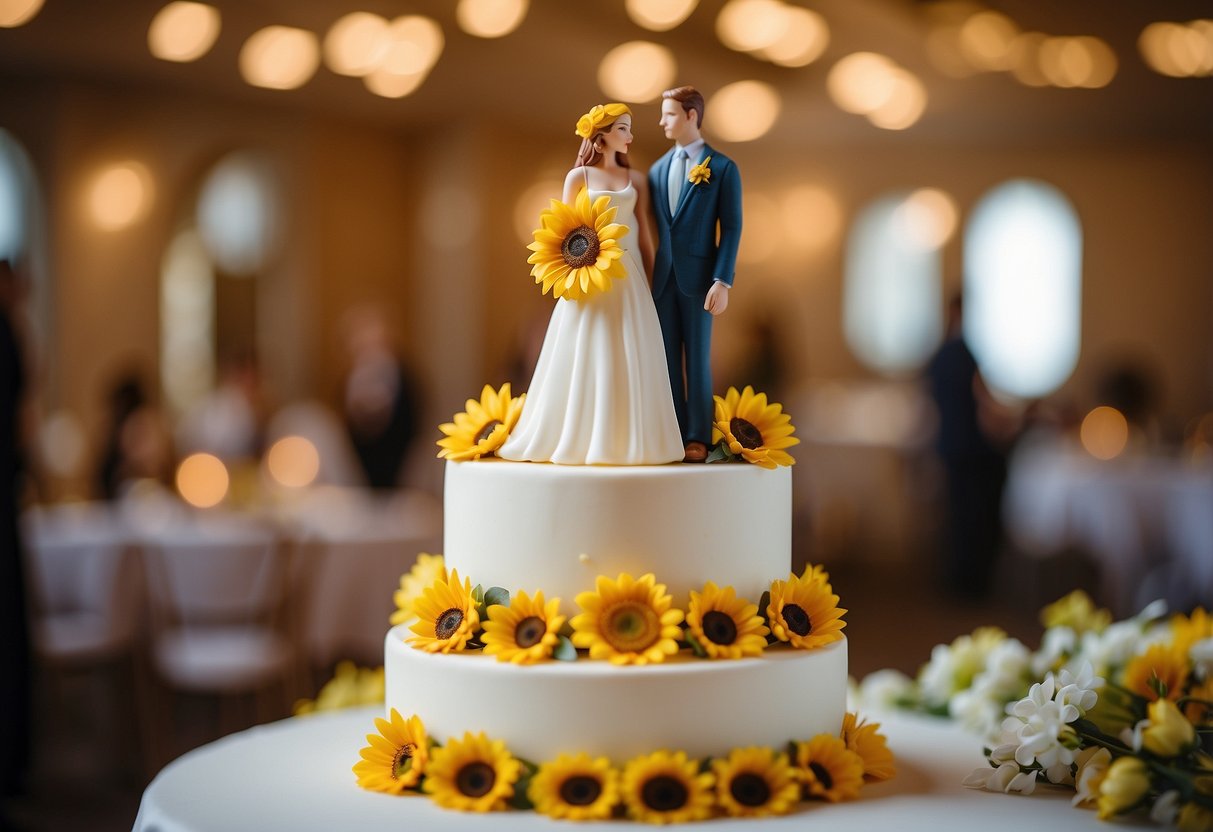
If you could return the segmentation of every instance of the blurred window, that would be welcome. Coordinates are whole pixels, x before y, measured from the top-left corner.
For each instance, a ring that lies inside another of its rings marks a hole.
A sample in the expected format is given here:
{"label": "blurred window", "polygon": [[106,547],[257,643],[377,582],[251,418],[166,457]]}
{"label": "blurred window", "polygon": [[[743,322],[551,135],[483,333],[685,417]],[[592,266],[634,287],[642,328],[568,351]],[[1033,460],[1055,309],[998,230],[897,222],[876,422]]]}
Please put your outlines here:
{"label": "blurred window", "polygon": [[32,174],[29,159],[23,148],[8,132],[0,128],[0,259],[17,260],[28,248],[30,231],[27,220],[31,215]]}
{"label": "blurred window", "polygon": [[862,210],[852,228],[847,244],[843,306],[845,336],[850,349],[863,364],[887,375],[905,375],[923,367],[940,340],[942,332],[941,261],[939,242],[923,235],[912,209],[906,210],[911,192],[901,192],[881,197]]}
{"label": "blurred window", "polygon": [[276,251],[280,236],[281,220],[281,202],[277,175],[271,162],[262,154],[252,151],[237,151],[227,155],[215,164],[203,183],[197,205],[197,226],[212,261],[218,269],[233,276],[251,276],[263,269]]}
{"label": "blurred window", "polygon": [[1082,234],[1077,215],[1067,198],[1055,187],[1040,181],[1023,179],[1004,182],[982,197],[973,210],[964,236],[964,333],[990,388],[1018,397],[1036,398],[1053,392],[1070,376],[1077,362],[1080,340]]}
{"label": "blurred window", "polygon": [[215,361],[215,283],[213,269],[204,246],[196,229],[187,228],[176,235],[166,251],[161,267],[161,380],[167,400],[176,413],[184,413],[197,403],[214,385],[216,372]]}

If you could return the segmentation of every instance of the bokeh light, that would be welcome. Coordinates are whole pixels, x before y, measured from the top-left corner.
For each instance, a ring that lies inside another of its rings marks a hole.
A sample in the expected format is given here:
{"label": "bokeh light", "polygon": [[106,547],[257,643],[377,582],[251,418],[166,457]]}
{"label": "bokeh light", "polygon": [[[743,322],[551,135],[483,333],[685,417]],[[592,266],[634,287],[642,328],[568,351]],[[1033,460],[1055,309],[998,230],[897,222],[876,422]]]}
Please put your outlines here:
{"label": "bokeh light", "polygon": [[785,9],[783,30],[778,39],[758,52],[760,56],[778,65],[789,67],[801,67],[810,64],[822,55],[829,43],[830,38],[829,29],[824,17],[815,11],[797,6],[790,6]]}
{"label": "bokeh light", "polygon": [[828,189],[819,185],[806,184],[792,187],[780,201],[780,212],[785,240],[793,247],[808,251],[822,249],[837,239],[841,231],[843,217],[842,208],[837,197]]}
{"label": "bokeh light", "polygon": [[981,11],[968,18],[959,28],[958,35],[961,53],[967,62],[976,69],[990,71],[1010,69],[1012,64],[1012,44],[1019,32],[1019,27],[1006,15],[993,11]]}
{"label": "bokeh light", "polygon": [[619,45],[608,52],[599,65],[598,82],[601,89],[608,97],[626,102],[637,103],[652,101],[672,85],[677,69],[673,54],[666,47],[646,41],[633,41]]}
{"label": "bokeh light", "polygon": [[301,488],[312,484],[318,475],[320,467],[320,457],[315,445],[306,438],[299,436],[287,436],[274,443],[270,448],[266,456],[266,466],[271,477],[279,484],[289,488]]}
{"label": "bokeh light", "polygon": [[381,16],[365,12],[351,12],[336,21],[325,36],[324,45],[325,64],[335,73],[348,76],[361,77],[371,71],[382,61],[388,45],[387,36],[388,21]]}
{"label": "bokeh light", "polygon": [[85,432],[79,418],[69,410],[61,409],[49,414],[43,421],[39,430],[38,439],[41,460],[51,474],[65,478],[73,476],[81,470],[87,450],[87,441]]}
{"label": "bokeh light", "polygon": [[836,105],[845,111],[858,114],[869,114],[888,101],[894,90],[896,64],[890,59],[880,54],[869,52],[858,52],[848,55],[836,62],[827,75],[827,91]]}
{"label": "bokeh light", "polygon": [[1213,20],[1197,20],[1186,24],[1171,22],[1155,22],[1144,28],[1138,39],[1138,48],[1147,65],[1160,74],[1172,77],[1199,77],[1213,74]]}
{"label": "bokeh light", "polygon": [[504,36],[514,31],[523,21],[527,13],[529,5],[528,0],[460,0],[456,9],[456,20],[461,29],[474,36],[485,38],[495,38]]}
{"label": "bokeh light", "polygon": [[404,97],[416,91],[424,82],[428,76],[428,71],[423,71],[407,74],[400,74],[391,72],[382,68],[378,68],[365,75],[362,80],[368,90],[382,97],[395,99]]}
{"label": "bokeh light", "polygon": [[756,264],[769,260],[777,254],[783,238],[783,234],[779,206],[775,201],[764,193],[748,188],[743,196],[743,213],[746,223],[746,229],[741,241],[738,252],[738,261],[745,264]]}
{"label": "bokeh light", "polygon": [[885,129],[894,130],[906,129],[916,123],[925,111],[927,102],[926,89],[920,80],[907,70],[896,68],[890,76],[892,82],[887,99],[879,106],[866,115],[875,126]]}
{"label": "bokeh light", "polygon": [[1055,37],[1044,40],[1039,49],[1039,61],[1042,74],[1055,86],[1066,88],[1080,87],[1095,88],[1106,86],[1115,75],[1117,62],[1114,53],[1108,45],[1096,37]]}
{"label": "bokeh light", "polygon": [[320,50],[317,36],[311,32],[296,28],[275,25],[266,27],[254,33],[242,46],[239,57],[240,70],[245,81],[251,85],[270,89],[287,90],[300,87],[313,77],[320,63]]}
{"label": "bokeh light", "polygon": [[516,200],[514,211],[514,229],[519,240],[529,244],[533,238],[533,231],[540,226],[539,218],[542,211],[549,208],[552,199],[561,199],[563,184],[561,180],[553,178],[537,181],[525,190]]}
{"label": "bokeh light", "polygon": [[182,498],[189,504],[198,508],[211,508],[223,501],[229,489],[230,479],[226,466],[218,457],[205,453],[195,453],[185,458],[179,465],[176,475],[176,487]]}
{"label": "bokeh light", "polygon": [[409,77],[428,72],[437,62],[445,46],[445,38],[439,24],[430,18],[419,15],[405,15],[390,22],[387,29],[388,46],[378,69],[389,74]]}
{"label": "bokeh light", "polygon": [[42,8],[44,0],[0,0],[0,27],[7,28],[13,28],[23,25],[31,20]]}
{"label": "bokeh light", "polygon": [[254,152],[238,151],[225,157],[217,163],[203,184],[197,203],[197,224],[206,249],[217,266],[231,275],[245,276],[257,273],[277,250],[283,223],[278,180],[273,163],[265,156]]}
{"label": "bokeh light", "polygon": [[1129,429],[1127,421],[1123,414],[1114,408],[1106,406],[1100,406],[1095,408],[1084,417],[1080,429],[1080,441],[1086,451],[1097,459],[1106,460],[1114,459],[1123,453],[1128,443]]}
{"label": "bokeh light", "polygon": [[626,0],[625,8],[633,22],[652,31],[667,31],[676,27],[686,20],[698,5],[698,0]]}
{"label": "bokeh light", "polygon": [[785,19],[787,8],[780,0],[729,0],[718,15],[715,29],[721,42],[731,49],[742,52],[753,52],[771,47],[782,37],[785,31]]}
{"label": "bokeh light", "polygon": [[955,232],[958,221],[958,211],[954,201],[948,194],[938,188],[922,188],[910,194],[897,210],[895,217],[907,241],[917,248],[932,249],[941,247]]}
{"label": "bokeh light", "polygon": [[179,62],[190,62],[202,57],[212,48],[220,32],[221,20],[219,11],[212,6],[202,3],[179,0],[163,7],[153,19],[148,31],[149,49],[154,56],[163,60]]}
{"label": "bokeh light", "polygon": [[732,83],[718,90],[706,105],[706,112],[711,114],[712,131],[724,141],[743,142],[755,140],[766,134],[777,120],[781,109],[781,99],[779,93],[769,85],[761,81],[746,80]]}
{"label": "bokeh light", "polygon": [[147,168],[138,162],[129,161],[111,165],[100,171],[93,179],[88,191],[87,202],[90,215],[99,228],[108,231],[116,231],[129,227],[145,216],[150,208],[154,190],[152,177]]}

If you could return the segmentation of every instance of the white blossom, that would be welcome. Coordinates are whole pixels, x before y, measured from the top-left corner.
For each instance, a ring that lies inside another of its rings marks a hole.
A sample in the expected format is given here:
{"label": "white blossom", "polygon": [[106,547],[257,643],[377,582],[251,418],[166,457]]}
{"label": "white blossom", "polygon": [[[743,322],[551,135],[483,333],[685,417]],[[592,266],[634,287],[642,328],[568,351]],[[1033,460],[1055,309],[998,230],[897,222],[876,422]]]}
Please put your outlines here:
{"label": "white blossom", "polygon": [[986,766],[973,770],[961,783],[967,787],[1007,793],[1018,792],[1026,795],[1032,793],[1036,784],[1036,772],[1022,770],[1014,763],[1005,763],[995,767]]}
{"label": "white blossom", "polygon": [[895,709],[900,702],[917,699],[914,681],[904,673],[893,669],[882,669],[866,675],[858,688],[858,699],[865,709]]}
{"label": "white blossom", "polygon": [[1030,654],[1026,647],[1016,639],[1006,638],[987,653],[984,669],[975,676],[969,689],[956,693],[949,702],[949,714],[963,725],[966,729],[990,738],[998,732],[1007,703],[1020,694],[1026,681],[1030,662]]}
{"label": "white blossom", "polygon": [[1181,807],[1180,796],[1178,790],[1168,790],[1159,796],[1150,810],[1149,817],[1156,823],[1168,826],[1174,825]]}
{"label": "white blossom", "polygon": [[1064,667],[1057,676],[1058,691],[1055,698],[1058,703],[1064,706],[1073,705],[1083,714],[1094,708],[1098,700],[1098,692],[1104,685],[1104,679],[1095,675],[1090,662],[1084,662],[1076,675]]}
{"label": "white blossom", "polygon": [[1202,679],[1207,679],[1213,677],[1213,638],[1207,638],[1195,642],[1189,650],[1189,656],[1192,662],[1195,674]]}
{"label": "white blossom", "polygon": [[933,707],[947,706],[953,694],[970,687],[975,677],[985,669],[989,653],[1007,638],[1003,632],[995,628],[981,628],[972,634],[960,636],[949,645],[938,644],[933,648],[930,660],[920,671],[918,681],[926,705]]}
{"label": "white blossom", "polygon": [[1056,626],[1047,629],[1043,636],[1040,649],[1032,656],[1031,667],[1033,674],[1036,678],[1042,678],[1047,673],[1055,669],[1057,665],[1076,651],[1079,643],[1078,636],[1072,628],[1065,626]]}
{"label": "white blossom", "polygon": [[[1008,707],[1007,712],[1012,715],[1004,722],[1004,728],[1016,730],[1020,744],[1016,752],[1016,761],[1022,766],[1029,766],[1035,761],[1046,769],[1059,765],[1068,765],[1074,762],[1074,749],[1068,746],[1069,742],[1075,739],[1075,733],[1067,725],[1081,717],[1078,709],[1073,704],[1063,704],[1054,700],[1055,688],[1055,677],[1050,673],[1043,682],[1035,684],[1030,688],[1028,696]],[[1016,719],[1022,724],[1015,728]]]}

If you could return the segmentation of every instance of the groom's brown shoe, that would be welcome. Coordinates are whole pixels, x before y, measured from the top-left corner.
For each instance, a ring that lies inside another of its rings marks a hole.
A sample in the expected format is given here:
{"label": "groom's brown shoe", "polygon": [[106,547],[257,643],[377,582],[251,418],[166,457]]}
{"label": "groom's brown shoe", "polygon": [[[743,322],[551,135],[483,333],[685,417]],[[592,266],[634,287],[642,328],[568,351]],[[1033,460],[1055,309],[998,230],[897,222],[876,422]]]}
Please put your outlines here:
{"label": "groom's brown shoe", "polygon": [[707,455],[707,448],[705,443],[694,441],[686,443],[684,450],[684,463],[700,463],[705,462]]}

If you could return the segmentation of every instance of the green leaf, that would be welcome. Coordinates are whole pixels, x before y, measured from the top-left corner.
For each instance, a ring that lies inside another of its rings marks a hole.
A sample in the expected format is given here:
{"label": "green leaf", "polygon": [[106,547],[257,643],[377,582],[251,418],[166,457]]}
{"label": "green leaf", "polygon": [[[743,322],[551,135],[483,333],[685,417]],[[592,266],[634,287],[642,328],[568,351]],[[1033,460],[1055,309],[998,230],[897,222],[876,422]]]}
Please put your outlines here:
{"label": "green leaf", "polygon": [[771,596],[769,589],[764,591],[759,601],[759,614],[764,623],[769,626],[769,621],[768,608],[770,604]]}
{"label": "green leaf", "polygon": [[483,587],[481,585],[477,584],[473,589],[471,594],[473,599],[478,605],[482,604],[484,597]]}
{"label": "green leaf", "polygon": [[514,786],[514,794],[508,803],[514,808],[525,811],[535,808],[528,796],[529,786],[533,776],[533,771],[524,769],[524,773],[519,777]]}
{"label": "green leaf", "polygon": [[570,622],[566,618],[566,620],[558,631],[558,635],[565,638],[570,639],[574,631]]}
{"label": "green leaf", "polygon": [[707,463],[726,461],[730,461],[735,458],[728,448],[725,442],[722,441],[712,448],[706,459]]}
{"label": "green leaf", "polygon": [[707,652],[698,640],[688,631],[685,636],[687,642],[695,656],[699,658],[707,658]]}
{"label": "green leaf", "polygon": [[553,654],[553,658],[562,661],[574,661],[578,658],[576,649],[568,637],[561,635],[555,648]]}
{"label": "green leaf", "polygon": [[509,591],[501,587],[493,586],[484,593],[484,601],[487,606],[499,605],[504,606],[509,606],[510,602],[510,595]]}

